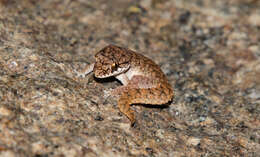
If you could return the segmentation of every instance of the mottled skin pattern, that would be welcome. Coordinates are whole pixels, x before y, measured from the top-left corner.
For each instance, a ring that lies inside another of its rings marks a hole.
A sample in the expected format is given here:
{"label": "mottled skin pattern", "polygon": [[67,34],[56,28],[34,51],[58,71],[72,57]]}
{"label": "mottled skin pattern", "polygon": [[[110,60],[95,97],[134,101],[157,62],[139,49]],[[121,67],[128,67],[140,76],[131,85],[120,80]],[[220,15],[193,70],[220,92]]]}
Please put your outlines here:
{"label": "mottled skin pattern", "polygon": [[92,70],[97,78],[105,78],[113,76],[120,80],[123,85],[113,90],[112,95],[118,96],[118,106],[120,111],[128,117],[132,124],[136,123],[135,122],[135,118],[133,110],[131,110],[130,105],[133,104],[144,104],[159,105],[168,103],[173,97],[173,90],[166,77],[158,65],[156,65],[153,61],[146,57],[131,50],[113,45],[109,45],[104,48],[98,52],[95,56],[96,62],[91,65],[84,70],[87,71],[83,74],[89,74]]}

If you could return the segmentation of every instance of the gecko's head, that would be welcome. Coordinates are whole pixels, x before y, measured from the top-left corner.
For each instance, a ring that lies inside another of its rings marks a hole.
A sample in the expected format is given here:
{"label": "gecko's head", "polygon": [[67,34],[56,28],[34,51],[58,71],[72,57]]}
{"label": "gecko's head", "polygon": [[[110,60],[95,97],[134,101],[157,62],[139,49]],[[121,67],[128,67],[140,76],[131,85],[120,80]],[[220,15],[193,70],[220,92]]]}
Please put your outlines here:
{"label": "gecko's head", "polygon": [[125,72],[126,71],[130,68],[131,53],[126,49],[112,45],[108,45],[110,46],[107,46],[98,52],[95,56],[96,61],[95,64],[94,69],[94,73],[97,78],[106,78],[111,76],[115,76]]}

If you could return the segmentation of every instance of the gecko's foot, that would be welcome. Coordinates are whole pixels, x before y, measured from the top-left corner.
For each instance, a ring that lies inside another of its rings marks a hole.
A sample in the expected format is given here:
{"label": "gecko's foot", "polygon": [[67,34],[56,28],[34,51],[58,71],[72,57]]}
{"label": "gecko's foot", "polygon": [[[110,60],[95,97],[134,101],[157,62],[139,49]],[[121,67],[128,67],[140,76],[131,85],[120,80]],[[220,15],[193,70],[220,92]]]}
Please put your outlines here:
{"label": "gecko's foot", "polygon": [[134,114],[134,111],[129,108],[130,109],[126,112],[123,113],[128,117],[128,118],[130,121],[130,126],[133,127],[134,126],[136,122]]}
{"label": "gecko's foot", "polygon": [[84,65],[84,67],[79,65],[74,65],[73,69],[75,70],[73,70],[76,75],[76,77],[81,78],[85,78],[86,76],[87,75],[92,72],[94,67],[94,63],[93,63],[89,65]]}

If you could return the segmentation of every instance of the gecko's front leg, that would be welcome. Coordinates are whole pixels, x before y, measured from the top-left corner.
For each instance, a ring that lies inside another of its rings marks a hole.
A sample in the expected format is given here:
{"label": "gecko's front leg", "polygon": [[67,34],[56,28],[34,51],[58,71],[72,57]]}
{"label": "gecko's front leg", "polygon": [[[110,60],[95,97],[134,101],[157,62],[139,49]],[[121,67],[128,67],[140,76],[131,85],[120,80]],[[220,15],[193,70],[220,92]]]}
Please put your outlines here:
{"label": "gecko's front leg", "polygon": [[75,73],[76,73],[78,77],[84,77],[93,71],[95,63],[93,63],[87,66],[82,70],[78,71],[75,71]]}

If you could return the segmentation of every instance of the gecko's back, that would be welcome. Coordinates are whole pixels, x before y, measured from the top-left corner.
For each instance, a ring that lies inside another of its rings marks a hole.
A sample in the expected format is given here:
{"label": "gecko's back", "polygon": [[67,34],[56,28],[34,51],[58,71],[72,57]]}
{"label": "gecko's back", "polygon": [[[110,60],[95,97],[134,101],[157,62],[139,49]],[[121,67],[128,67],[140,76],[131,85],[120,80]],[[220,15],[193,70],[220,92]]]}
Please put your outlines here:
{"label": "gecko's back", "polygon": [[139,68],[143,73],[146,77],[150,77],[151,78],[157,83],[165,83],[169,84],[168,81],[168,80],[165,75],[160,68],[155,62],[141,54],[135,52],[130,50],[131,54],[132,52],[131,66],[134,67]]}

